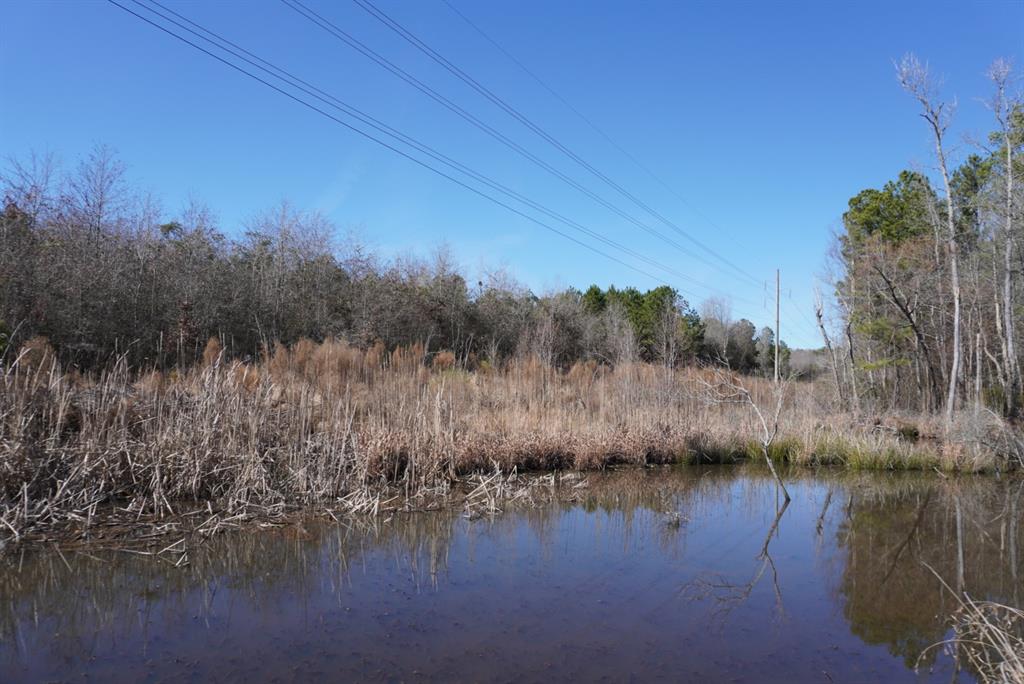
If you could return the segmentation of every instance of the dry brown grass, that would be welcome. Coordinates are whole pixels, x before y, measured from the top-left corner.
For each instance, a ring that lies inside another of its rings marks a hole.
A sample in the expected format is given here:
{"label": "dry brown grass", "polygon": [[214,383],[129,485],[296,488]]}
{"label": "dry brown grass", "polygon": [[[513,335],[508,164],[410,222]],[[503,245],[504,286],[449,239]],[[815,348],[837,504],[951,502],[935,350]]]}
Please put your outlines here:
{"label": "dry brown grass", "polygon": [[202,356],[202,365],[208,367],[216,364],[220,362],[222,351],[222,346],[218,337],[210,337],[205,346]]}
{"label": "dry brown grass", "polygon": [[440,351],[432,359],[431,365],[434,370],[443,372],[454,368],[456,364],[456,358],[453,352],[449,351]]}
{"label": "dry brown grass", "polygon": [[965,593],[957,592],[944,581],[935,570],[927,566],[951,595],[955,596],[958,606],[950,620],[953,631],[952,638],[934,645],[921,654],[919,662],[932,650],[944,646],[950,649],[958,662],[962,659],[979,677],[980,681],[993,684],[1024,684],[1024,610],[991,601],[975,599]]}
{"label": "dry brown grass", "polygon": [[[273,347],[257,364],[223,361],[217,344],[211,340],[203,364],[189,371],[132,373],[121,363],[95,377],[81,378],[63,372],[43,341],[38,340],[0,375],[0,544],[37,537],[62,526],[88,524],[107,506],[139,515],[169,514],[197,504],[229,514],[254,505],[263,507],[331,504],[386,487],[399,487],[406,497],[438,487],[471,473],[543,469],[592,469],[610,465],[733,460],[746,457],[756,434],[755,416],[741,406],[713,406],[702,394],[702,370],[677,371],[641,364],[608,368],[587,362],[563,374],[531,357],[472,373],[455,366],[454,356],[434,355],[431,372],[422,344],[387,352],[380,344],[363,351],[338,340]],[[864,468],[986,469],[1007,461],[997,448],[969,443],[947,444],[933,438],[912,439],[870,421],[826,413],[816,396],[829,394],[795,383],[772,457],[797,464],[839,464]],[[766,401],[772,391],[766,380],[747,379],[754,398]]]}

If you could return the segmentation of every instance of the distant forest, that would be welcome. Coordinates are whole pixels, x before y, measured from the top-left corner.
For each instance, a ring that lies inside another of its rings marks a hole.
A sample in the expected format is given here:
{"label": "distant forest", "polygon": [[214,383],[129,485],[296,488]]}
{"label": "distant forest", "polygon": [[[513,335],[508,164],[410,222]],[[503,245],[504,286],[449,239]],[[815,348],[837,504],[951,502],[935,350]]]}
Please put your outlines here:
{"label": "distant forest", "polygon": [[[340,241],[327,218],[283,204],[259,214],[231,236],[219,229],[210,210],[196,203],[169,221],[153,199],[131,189],[123,164],[108,148],[98,147],[74,169],[63,171],[48,157],[12,161],[2,177],[3,212],[0,224],[0,346],[16,349],[33,336],[46,336],[64,362],[85,372],[122,357],[135,367],[165,368],[197,362],[209,338],[218,337],[225,352],[236,358],[256,358],[277,344],[290,345],[301,339],[342,339],[361,347],[424,344],[429,354],[451,352],[466,369],[499,364],[515,356],[533,355],[553,367],[566,368],[581,360],[610,365],[641,361],[674,367],[698,362],[721,363],[744,373],[773,373],[775,341],[771,328],[759,330],[749,320],[732,320],[725,300],[709,300],[700,314],[668,285],[647,291],[609,286],[536,295],[501,270],[470,281],[442,247],[430,258],[383,259],[352,238]],[[789,360],[789,349],[780,345],[783,364]]]}

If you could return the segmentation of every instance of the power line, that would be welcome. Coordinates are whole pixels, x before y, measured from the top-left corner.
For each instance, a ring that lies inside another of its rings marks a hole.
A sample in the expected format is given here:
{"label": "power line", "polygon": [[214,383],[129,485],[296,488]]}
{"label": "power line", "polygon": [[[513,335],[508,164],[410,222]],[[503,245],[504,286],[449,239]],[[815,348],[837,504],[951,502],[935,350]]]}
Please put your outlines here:
{"label": "power line", "polygon": [[[492,45],[521,70],[593,130],[609,144],[703,219],[712,227],[724,232],[724,229],[679,193],[667,182],[617,142],[606,132],[501,44],[448,0],[441,0],[447,7],[471,28]],[[816,325],[811,323],[802,309],[797,307],[799,315],[816,331]],[[809,330],[797,328],[799,332],[809,334]],[[816,332],[810,336],[816,336]],[[766,303],[764,307],[767,312]]]}
{"label": "power line", "polygon": [[[612,261],[663,284],[670,285],[663,279],[601,250],[558,229],[506,203],[399,149],[379,138],[352,125],[261,77],[222,57],[114,0],[106,1],[142,21],[182,42],[301,105],[383,147],[469,191],[523,218]],[[147,7],[151,13],[159,15],[159,13]],[[132,0],[135,4],[146,7],[136,0]]]}
{"label": "power line", "polygon": [[618,143],[614,139],[587,116],[579,110],[545,81],[511,53],[448,0],[441,0],[449,9],[511,61],[521,70],[530,77],[599,135],[608,143],[700,217],[712,227],[720,231],[725,232],[723,228],[680,194],[667,182]]}
{"label": "power line", "polygon": [[642,209],[721,262],[742,276],[756,283],[756,279],[735,264],[692,236],[599,170],[523,114],[517,109],[443,56],[378,7],[370,0],[352,0],[361,8],[430,58],[568,157]]}
{"label": "power line", "polygon": [[812,333],[816,336],[819,334],[817,330],[817,324],[811,320],[805,310],[793,300],[791,296],[789,298],[795,309],[803,321],[808,327],[803,330],[808,333],[811,329],[816,332]]}
{"label": "power line", "polygon": [[816,322],[812,322],[805,310],[792,297],[791,291],[787,293],[787,298],[792,306],[803,320],[803,324],[807,326],[799,330],[811,338],[817,338],[820,334]]}
{"label": "power line", "polygon": [[[531,199],[390,126],[382,121],[335,97],[312,84],[260,57],[215,32],[210,30],[167,7],[156,0],[147,0],[148,4],[158,7],[168,13],[164,14],[137,0],[130,0],[136,5],[227,53],[338,110],[374,129],[413,148],[439,162],[464,174],[485,185],[628,255],[695,285],[716,292],[715,288],[613,240]],[[199,32],[212,36],[214,41]],[[181,20],[177,21],[166,14]]]}
{"label": "power line", "polygon": [[287,6],[328,33],[437,102],[499,142],[514,151],[623,219],[672,246],[688,256],[710,265],[706,260],[592,191],[525,148],[434,89],[378,53],[298,0],[280,0]]}

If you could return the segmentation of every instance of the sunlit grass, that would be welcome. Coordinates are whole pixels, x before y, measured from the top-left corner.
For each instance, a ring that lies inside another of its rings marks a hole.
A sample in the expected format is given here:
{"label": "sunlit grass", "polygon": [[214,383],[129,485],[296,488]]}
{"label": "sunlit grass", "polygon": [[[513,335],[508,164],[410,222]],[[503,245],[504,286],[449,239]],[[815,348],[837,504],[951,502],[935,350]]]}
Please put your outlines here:
{"label": "sunlit grass", "polygon": [[[519,470],[598,469],[620,464],[727,463],[763,458],[754,416],[747,406],[709,403],[703,392],[704,371],[633,364],[610,368],[587,362],[560,373],[531,357],[477,370],[465,369],[450,352],[428,355],[422,344],[386,351],[381,344],[364,350],[333,339],[319,344],[304,339],[289,349],[280,344],[253,364],[225,360],[215,340],[208,345],[201,366],[185,370],[134,372],[121,363],[94,377],[63,371],[43,340],[35,340],[0,375],[0,535],[17,539],[29,528],[90,520],[98,506],[113,503],[136,512],[174,511],[182,500],[230,511],[246,505],[308,505],[346,500],[354,494],[399,486],[406,496],[442,486],[470,473]],[[976,471],[1009,466],[1009,455],[987,446],[883,429],[852,416],[824,414],[810,387],[796,383],[788,397],[780,435],[767,448],[773,461],[801,466],[840,465],[855,469],[925,469]],[[751,378],[749,384],[755,401],[771,396],[770,381]]]}

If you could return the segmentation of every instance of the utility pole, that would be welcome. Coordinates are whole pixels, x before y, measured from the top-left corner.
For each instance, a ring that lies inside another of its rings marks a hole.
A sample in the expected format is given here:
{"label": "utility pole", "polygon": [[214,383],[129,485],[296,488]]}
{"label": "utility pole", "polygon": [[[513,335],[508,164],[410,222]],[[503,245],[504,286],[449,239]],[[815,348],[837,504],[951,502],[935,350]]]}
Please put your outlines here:
{"label": "utility pole", "polygon": [[774,379],[776,385],[779,381],[779,371],[780,327],[780,272],[777,268],[776,275],[776,303],[775,348],[774,371]]}

